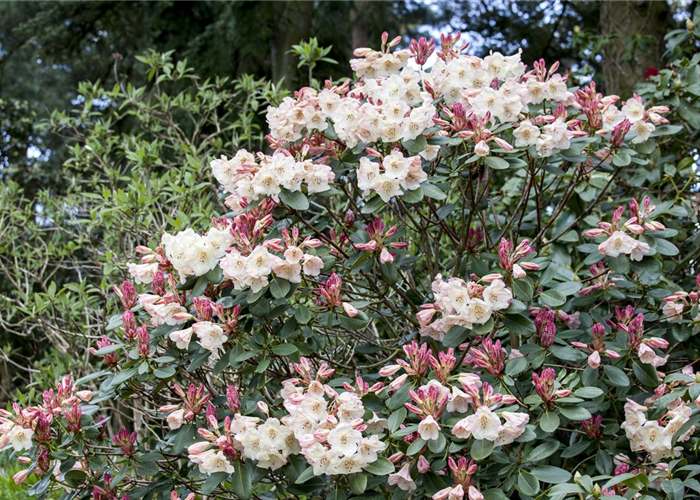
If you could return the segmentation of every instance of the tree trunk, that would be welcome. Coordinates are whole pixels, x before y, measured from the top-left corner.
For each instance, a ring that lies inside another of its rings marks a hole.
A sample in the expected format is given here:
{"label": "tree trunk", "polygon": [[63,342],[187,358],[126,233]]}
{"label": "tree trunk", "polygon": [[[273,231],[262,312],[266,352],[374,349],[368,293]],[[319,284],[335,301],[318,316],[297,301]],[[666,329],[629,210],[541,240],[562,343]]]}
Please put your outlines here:
{"label": "tree trunk", "polygon": [[351,39],[352,49],[369,47],[369,39],[366,15],[369,2],[362,0],[355,0],[350,12],[350,18],[352,26]]}
{"label": "tree trunk", "polygon": [[284,77],[284,87],[288,89],[297,89],[300,83],[297,67],[298,62],[295,56],[289,52],[292,45],[297,44],[301,41],[307,39],[311,36],[311,29],[315,3],[311,1],[290,1],[286,2],[274,2],[270,4],[278,13],[275,29],[275,34],[270,42],[271,46],[272,76],[275,83]]}
{"label": "tree trunk", "polygon": [[603,64],[604,88],[606,93],[629,97],[635,84],[643,79],[645,71],[650,68],[659,68],[662,64],[662,55],[664,51],[664,37],[669,27],[671,12],[666,1],[623,0],[619,1],[608,0],[600,3],[600,26],[602,35],[611,38],[603,50]]}

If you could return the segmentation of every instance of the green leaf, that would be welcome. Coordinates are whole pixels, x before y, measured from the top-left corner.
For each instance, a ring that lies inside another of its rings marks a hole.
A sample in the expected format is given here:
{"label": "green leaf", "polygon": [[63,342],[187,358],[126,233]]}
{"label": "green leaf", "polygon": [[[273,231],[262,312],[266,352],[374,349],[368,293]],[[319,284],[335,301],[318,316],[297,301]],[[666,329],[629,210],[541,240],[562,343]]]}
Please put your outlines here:
{"label": "green leaf", "polygon": [[471,457],[475,460],[482,460],[490,456],[494,449],[494,444],[492,441],[484,440],[475,440],[471,447],[470,452]]}
{"label": "green leaf", "polygon": [[252,494],[252,484],[251,473],[248,467],[245,463],[241,462],[234,469],[234,471],[231,477],[231,482],[232,488],[237,497],[243,500],[250,498]]}
{"label": "green leaf", "polygon": [[656,238],[656,249],[657,253],[666,256],[673,256],[678,255],[679,249],[672,243],[664,239]]}
{"label": "green leaf", "polygon": [[534,468],[530,472],[540,481],[552,484],[565,483],[571,479],[572,475],[571,473],[558,467],[547,465]]}
{"label": "green leaf", "polygon": [[666,493],[669,500],[683,500],[684,498],[685,488],[680,478],[675,478],[669,481],[662,481],[660,484],[665,493]]}
{"label": "green leaf", "polygon": [[123,370],[116,374],[112,380],[111,385],[113,386],[117,386],[128,380],[136,374],[138,368],[136,366]]}
{"label": "green leaf", "polygon": [[438,200],[443,200],[447,198],[447,196],[441,189],[434,185],[426,182],[421,185],[423,192],[424,196],[433,199]]}
{"label": "green leaf", "polygon": [[528,302],[533,299],[534,290],[532,285],[529,280],[524,278],[520,279],[513,280],[512,287],[513,291],[516,297],[524,302]]}
{"label": "green leaf", "polygon": [[590,419],[592,416],[588,410],[581,406],[562,406],[558,408],[563,416],[570,420],[576,421],[580,421]]}
{"label": "green leaf", "polygon": [[604,370],[607,380],[613,385],[619,387],[630,387],[630,381],[627,375],[620,369],[614,366],[610,365],[605,365]]}
{"label": "green leaf", "polygon": [[587,399],[593,399],[598,397],[604,394],[603,390],[597,387],[584,387],[577,389],[574,393],[576,396]]}
{"label": "green leaf", "polygon": [[538,479],[534,475],[529,472],[525,471],[520,471],[517,481],[518,489],[522,493],[527,496],[534,497],[540,491],[540,487]]}
{"label": "green leaf", "polygon": [[505,159],[497,157],[491,156],[487,156],[485,159],[485,163],[491,168],[495,170],[500,170],[507,169],[511,166]]}
{"label": "green leaf", "polygon": [[418,438],[410,444],[406,452],[407,455],[412,456],[418,453],[422,450],[426,443],[426,441],[421,438]]}
{"label": "green leaf", "polygon": [[545,412],[542,416],[539,423],[540,428],[545,432],[551,433],[555,431],[559,427],[560,423],[559,417],[556,413],[552,412]]}
{"label": "green leaf", "polygon": [[510,330],[520,334],[527,335],[535,333],[536,329],[534,323],[530,319],[525,316],[521,315],[513,315],[507,314],[502,317],[503,324]]}
{"label": "green leaf", "polygon": [[399,280],[399,275],[395,263],[387,263],[385,264],[380,264],[379,266],[382,277],[386,282],[392,285],[397,283]]}
{"label": "green leaf", "polygon": [[463,343],[467,338],[469,334],[469,330],[459,326],[453,326],[447,333],[443,339],[442,344],[446,347],[456,347]]}
{"label": "green leaf", "polygon": [[427,141],[424,136],[420,135],[413,140],[408,140],[402,141],[402,144],[407,151],[414,154],[417,154],[423,151],[428,146]]}
{"label": "green leaf", "polygon": [[279,195],[280,201],[291,208],[297,210],[307,210],[309,207],[309,202],[307,198],[303,192],[299,191],[291,192],[283,188]]}
{"label": "green leaf", "polygon": [[590,446],[590,442],[586,441],[582,441],[568,446],[562,451],[561,456],[563,458],[570,458],[576,456],[584,451]]}
{"label": "green leaf", "polygon": [[422,188],[420,186],[416,189],[404,192],[404,194],[400,196],[400,199],[405,202],[410,204],[414,204],[419,202],[423,199],[424,195]]}
{"label": "green leaf", "polygon": [[508,360],[505,367],[505,373],[512,377],[516,376],[526,370],[528,366],[528,360],[524,357],[518,357]]}
{"label": "green leaf", "polygon": [[278,344],[272,347],[272,352],[276,355],[285,357],[294,354],[298,352],[298,348],[293,344],[286,343],[282,344]]}
{"label": "green leaf", "polygon": [[361,495],[366,490],[368,478],[366,474],[362,473],[355,473],[348,476],[351,490],[355,495]]}
{"label": "green leaf", "polygon": [[220,472],[211,474],[202,486],[201,491],[204,494],[209,494],[222,482],[228,477],[228,474],[224,472]]}
{"label": "green leaf", "polygon": [[345,315],[339,314],[338,317],[340,324],[345,328],[352,330],[359,330],[368,326],[369,320],[366,315],[361,311],[356,317],[350,317]]}
{"label": "green leaf", "polygon": [[123,346],[123,344],[114,344],[102,348],[98,350],[93,353],[92,354],[96,356],[101,356],[120,350]]}
{"label": "green leaf", "polygon": [[289,292],[290,288],[290,283],[286,280],[278,278],[274,278],[270,284],[269,287],[271,293],[274,298],[281,298],[285,296]]}
{"label": "green leaf", "polygon": [[296,320],[299,324],[306,324],[312,319],[313,315],[309,309],[304,306],[299,306],[295,311],[294,316]]}
{"label": "green leaf", "polygon": [[649,480],[645,473],[624,473],[614,477],[607,482],[603,487],[604,489],[608,489],[618,484],[623,483],[628,486],[633,487],[631,485],[641,486],[642,487],[633,489],[641,489],[648,484]]}
{"label": "green leaf", "polygon": [[337,484],[328,494],[326,498],[326,500],[345,500],[346,496],[345,492],[341,489],[339,484]]}
{"label": "green leaf", "polygon": [[361,214],[371,214],[386,206],[383,200],[379,196],[375,196],[365,203],[361,210]]}
{"label": "green leaf", "polygon": [[561,292],[553,289],[549,289],[542,292],[539,297],[543,304],[547,305],[551,307],[558,307],[566,303],[566,296]]}
{"label": "green leaf", "polygon": [[525,461],[532,462],[542,460],[552,455],[559,449],[560,445],[559,441],[554,441],[550,440],[538,446],[529,452],[525,458]]}
{"label": "green leaf", "polygon": [[389,416],[388,421],[388,431],[393,434],[400,426],[404,421],[407,415],[407,411],[405,407],[401,407],[395,411]]}
{"label": "green leaf", "polygon": [[439,433],[437,439],[431,440],[428,441],[428,449],[435,454],[439,454],[443,452],[447,444],[446,438],[443,433]]}
{"label": "green leaf", "polygon": [[198,278],[191,293],[191,297],[198,297],[202,296],[208,285],[209,281],[206,275],[203,275]]}
{"label": "green leaf", "polygon": [[645,363],[637,363],[635,360],[632,364],[633,372],[636,378],[645,386],[651,388],[656,388],[659,384],[659,380],[657,372],[653,365]]}
{"label": "green leaf", "polygon": [[312,467],[309,467],[301,473],[297,478],[295,482],[295,484],[301,484],[307,481],[313,477],[315,477],[315,475]]}
{"label": "green leaf", "polygon": [[173,453],[180,453],[195,441],[196,430],[195,426],[188,424],[181,426],[173,441]]}
{"label": "green leaf", "polygon": [[368,464],[363,468],[366,471],[377,476],[385,476],[390,474],[394,472],[395,468],[393,463],[387,459],[383,457],[379,457],[376,461]]}
{"label": "green leaf", "polygon": [[158,378],[164,379],[169,378],[175,375],[176,371],[175,367],[171,366],[160,367],[155,369],[153,373]]}
{"label": "green leaf", "polygon": [[612,473],[613,465],[612,459],[610,455],[607,451],[603,449],[599,449],[596,454],[595,460],[595,464],[598,471],[602,474],[608,475]]}

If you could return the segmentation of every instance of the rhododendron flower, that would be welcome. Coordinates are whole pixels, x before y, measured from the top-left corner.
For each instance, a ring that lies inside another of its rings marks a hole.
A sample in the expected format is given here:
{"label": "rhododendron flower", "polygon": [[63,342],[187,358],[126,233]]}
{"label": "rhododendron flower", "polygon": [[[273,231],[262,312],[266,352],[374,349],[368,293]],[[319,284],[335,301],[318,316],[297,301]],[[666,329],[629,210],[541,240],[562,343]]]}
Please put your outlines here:
{"label": "rhododendron flower", "polygon": [[426,440],[426,441],[438,439],[440,432],[440,426],[431,415],[430,415],[423,419],[420,423],[418,427],[418,431],[422,439]]}

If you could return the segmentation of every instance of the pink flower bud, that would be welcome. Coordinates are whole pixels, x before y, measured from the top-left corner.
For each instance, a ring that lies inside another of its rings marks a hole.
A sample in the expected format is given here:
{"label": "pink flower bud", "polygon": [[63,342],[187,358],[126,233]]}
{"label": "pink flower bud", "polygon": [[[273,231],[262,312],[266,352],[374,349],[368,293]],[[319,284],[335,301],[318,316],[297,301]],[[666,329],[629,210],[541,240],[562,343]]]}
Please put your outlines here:
{"label": "pink flower bud", "polygon": [[540,269],[540,265],[533,262],[521,262],[520,265],[523,268],[529,271],[536,271]]}
{"label": "pink flower bud", "polygon": [[373,240],[371,242],[365,243],[354,244],[355,248],[359,250],[370,251],[374,251],[376,247],[376,242],[377,241]]}
{"label": "pink flower bud", "polygon": [[526,272],[525,271],[520,265],[516,264],[514,264],[512,270],[514,279],[515,278],[523,278],[527,276]]}
{"label": "pink flower bud", "polygon": [[424,473],[428,472],[430,469],[430,462],[422,455],[421,455],[418,460],[417,465],[418,471],[423,474]]}
{"label": "pink flower bud", "polygon": [[669,347],[669,342],[664,339],[656,337],[650,337],[652,338],[644,339],[643,342],[647,344],[652,348],[665,349]]}
{"label": "pink flower bud", "polygon": [[179,409],[179,405],[164,405],[159,408],[159,411],[163,413],[170,413]]}
{"label": "pink flower bud", "polygon": [[198,435],[204,439],[209,440],[207,441],[212,441],[216,440],[216,435],[210,431],[204,428],[199,428],[197,431]]}
{"label": "pink flower bud", "polygon": [[497,280],[503,280],[503,276],[501,274],[497,273],[493,273],[485,275],[481,279],[481,280],[487,282],[491,282]]}
{"label": "pink flower bud", "polygon": [[488,156],[490,152],[490,148],[487,143],[483,140],[482,140],[478,143],[477,143],[474,149],[474,153],[478,156],[483,157]]}
{"label": "pink flower bud", "polygon": [[452,488],[448,495],[448,500],[462,500],[464,497],[464,490],[463,486],[460,484],[453,488]]}
{"label": "pink flower bud", "polygon": [[424,325],[428,324],[437,311],[436,309],[431,307],[432,308],[426,308],[418,312],[416,316],[420,324]]}
{"label": "pink flower bud", "polygon": [[406,381],[408,377],[408,374],[403,374],[389,384],[389,387],[394,390],[396,390],[403,386],[403,385]]}
{"label": "pink flower bud", "polygon": [[392,463],[396,463],[403,459],[405,455],[405,454],[401,452],[398,452],[388,457],[388,460],[392,462]]}
{"label": "pink flower bud", "polygon": [[202,453],[207,450],[210,446],[210,443],[206,442],[199,442],[191,445],[187,448],[188,454],[191,455],[197,455]]}
{"label": "pink flower bud", "polygon": [[605,354],[612,359],[618,359],[622,356],[620,354],[615,351],[611,350],[607,350],[606,349]]}
{"label": "pink flower bud", "polygon": [[25,469],[18,472],[13,476],[13,480],[15,484],[20,484],[24,482],[27,478],[29,473],[29,469]]}
{"label": "pink flower bud", "polygon": [[453,487],[449,486],[445,488],[441,490],[440,490],[432,496],[432,500],[446,500],[450,494],[452,488]]}
{"label": "pink flower bud", "polygon": [[315,431],[314,430],[313,434],[315,441],[321,443],[325,443],[331,430],[327,429],[319,429]]}
{"label": "pink flower bud", "polygon": [[379,371],[379,375],[383,377],[389,377],[393,375],[403,368],[399,365],[391,365],[383,367]]}
{"label": "pink flower bud", "polygon": [[394,256],[385,248],[384,247],[381,251],[380,256],[380,261],[382,264],[391,263],[394,261]]}
{"label": "pink flower bud", "polygon": [[195,318],[194,317],[194,316],[186,312],[177,312],[172,315],[172,318],[177,321],[187,321]]}
{"label": "pink flower bud", "polygon": [[641,226],[637,224],[629,224],[625,226],[629,231],[637,235],[640,235],[644,233],[644,227]]}
{"label": "pink flower bud", "polygon": [[350,304],[346,302],[342,302],[342,306],[345,312],[349,317],[353,317],[357,316],[359,312],[355,307]]}
{"label": "pink flower bud", "polygon": [[79,391],[75,394],[81,401],[86,402],[90,401],[92,399],[93,395],[92,391],[88,390],[82,390],[84,391]]}
{"label": "pink flower bud", "polygon": [[588,358],[588,365],[593,369],[598,369],[600,365],[601,361],[600,355],[598,351],[593,351]]}
{"label": "pink flower bud", "polygon": [[502,139],[497,137],[493,137],[493,141],[497,143],[501,148],[507,151],[511,151],[513,150],[513,146],[509,144],[509,143]]}
{"label": "pink flower bud", "polygon": [[471,500],[484,500],[484,497],[482,493],[476,488],[472,485],[470,485],[468,489],[468,499]]}
{"label": "pink flower bud", "polygon": [[313,434],[307,434],[300,436],[298,439],[299,444],[303,450],[313,445],[317,442]]}
{"label": "pink flower bud", "polygon": [[257,404],[258,409],[264,414],[267,415],[269,415],[269,408],[267,404],[263,401],[259,401]]}
{"label": "pink flower bud", "polygon": [[554,394],[557,398],[558,397],[562,398],[570,396],[572,393],[572,391],[570,390],[557,390],[559,391],[555,391]]}
{"label": "pink flower bud", "polygon": [[595,229],[590,229],[584,232],[584,235],[588,237],[595,237],[600,236],[604,234],[604,230],[599,228],[593,228]]}

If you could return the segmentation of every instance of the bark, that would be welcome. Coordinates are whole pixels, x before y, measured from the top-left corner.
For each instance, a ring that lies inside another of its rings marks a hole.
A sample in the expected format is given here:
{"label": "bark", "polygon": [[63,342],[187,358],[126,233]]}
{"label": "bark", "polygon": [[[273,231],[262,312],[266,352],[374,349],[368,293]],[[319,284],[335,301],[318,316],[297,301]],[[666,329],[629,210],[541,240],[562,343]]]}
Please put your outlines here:
{"label": "bark", "polygon": [[353,50],[357,48],[366,47],[370,46],[367,24],[367,12],[369,1],[357,0],[353,4],[350,13],[350,17],[352,25],[351,40]]}
{"label": "bark", "polygon": [[287,2],[274,2],[270,5],[279,12],[276,17],[275,34],[271,41],[272,77],[275,82],[284,77],[284,86],[288,89],[297,89],[300,83],[299,74],[297,70],[298,59],[289,52],[292,45],[297,44],[301,41],[307,39],[311,36],[311,29],[314,10],[314,1],[289,1]]}
{"label": "bark", "polygon": [[659,68],[662,64],[662,55],[664,51],[664,36],[668,30],[671,19],[671,12],[666,0],[654,1],[630,0],[613,1],[609,0],[600,3],[600,25],[602,35],[611,38],[603,51],[603,70],[605,93],[629,97],[636,83],[643,80],[644,72],[650,67]]}

